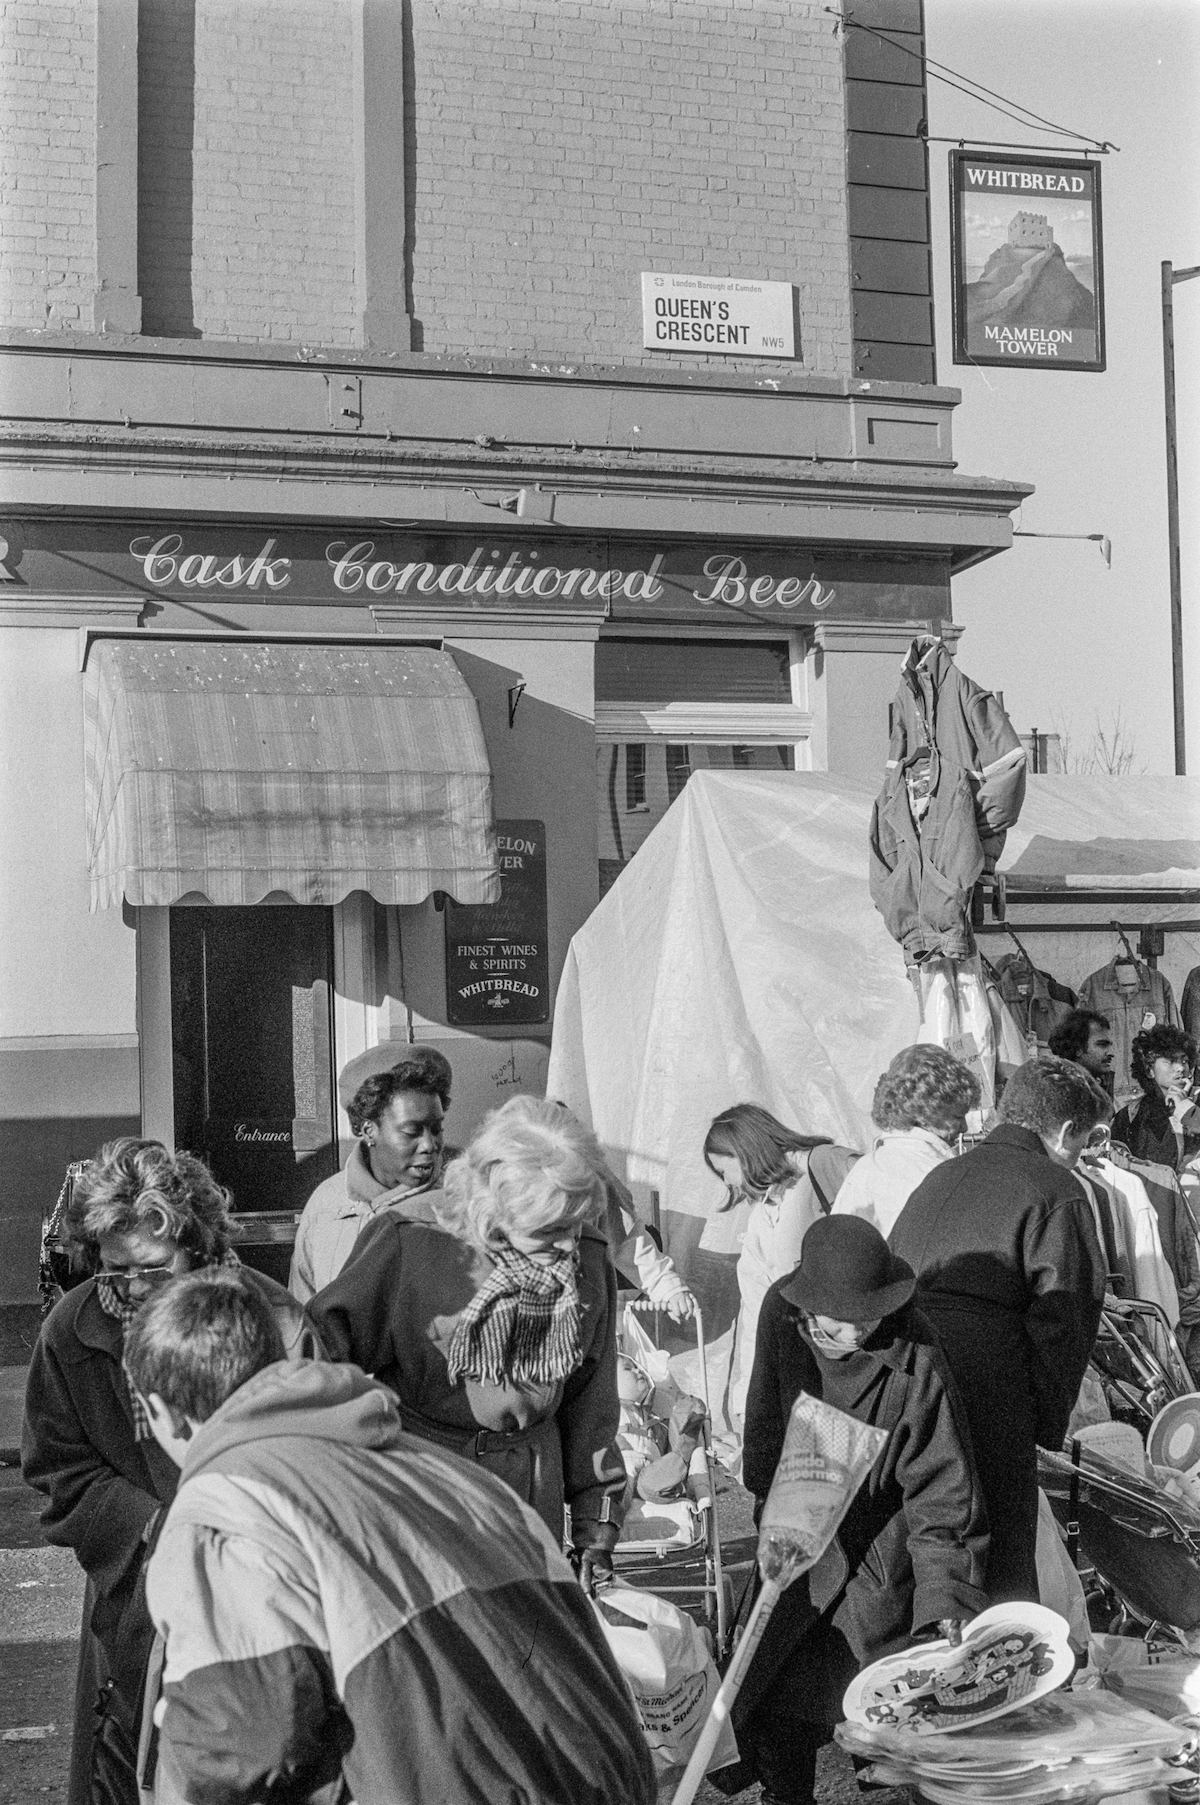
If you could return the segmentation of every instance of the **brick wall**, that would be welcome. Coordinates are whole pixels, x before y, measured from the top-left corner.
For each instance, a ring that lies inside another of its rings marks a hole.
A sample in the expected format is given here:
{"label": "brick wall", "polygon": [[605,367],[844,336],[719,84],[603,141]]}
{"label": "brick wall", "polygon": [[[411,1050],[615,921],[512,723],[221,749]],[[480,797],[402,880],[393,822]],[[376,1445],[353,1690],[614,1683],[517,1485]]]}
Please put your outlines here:
{"label": "brick wall", "polygon": [[139,279],[143,300],[143,332],[158,335],[350,345],[355,338],[353,121],[354,75],[349,0],[142,0],[139,10]]}
{"label": "brick wall", "polygon": [[48,0],[0,0],[0,327],[23,329],[91,329],[94,280],[94,158],[95,34],[92,7],[83,0],[54,5]]}
{"label": "brick wall", "polygon": [[[413,62],[410,79],[416,153],[412,293],[418,347],[439,352],[509,354],[647,364],[669,360],[641,347],[639,272],[646,269],[791,281],[799,287],[802,361],[814,373],[849,374],[851,356],[842,53],[819,0],[554,0],[412,0]],[[671,354],[670,365],[746,368],[752,360]]]}

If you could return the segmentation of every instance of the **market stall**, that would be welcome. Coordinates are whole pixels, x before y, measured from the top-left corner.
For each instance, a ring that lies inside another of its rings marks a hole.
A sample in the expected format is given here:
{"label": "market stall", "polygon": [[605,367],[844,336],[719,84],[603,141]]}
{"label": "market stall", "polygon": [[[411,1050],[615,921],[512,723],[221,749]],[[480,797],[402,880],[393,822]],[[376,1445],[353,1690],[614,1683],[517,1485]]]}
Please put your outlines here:
{"label": "market stall", "polygon": [[[692,780],[573,941],[560,986],[548,1085],[590,1122],[647,1214],[657,1209],[668,1248],[687,1274],[705,1265],[695,1251],[701,1228],[721,1203],[721,1187],[700,1156],[705,1132],[714,1115],[734,1102],[753,1099],[788,1124],[861,1148],[866,1146],[874,1081],[895,1052],[918,1035],[917,1004],[898,949],[872,904],[867,881],[867,834],[876,786],[838,776],[804,773],[702,772]],[[1074,988],[1121,947],[1108,922],[1115,917],[1135,936],[1147,922],[1164,928],[1166,952],[1157,959],[1179,1000],[1189,971],[1200,961],[1200,781],[1174,778],[1038,778],[1030,781],[1020,821],[1009,833],[997,884],[980,897],[976,928],[986,958],[1013,948],[1005,930],[1013,924],[1037,963]],[[721,1222],[711,1222],[705,1248],[719,1255]],[[733,1252],[736,1213],[726,1218]]]}

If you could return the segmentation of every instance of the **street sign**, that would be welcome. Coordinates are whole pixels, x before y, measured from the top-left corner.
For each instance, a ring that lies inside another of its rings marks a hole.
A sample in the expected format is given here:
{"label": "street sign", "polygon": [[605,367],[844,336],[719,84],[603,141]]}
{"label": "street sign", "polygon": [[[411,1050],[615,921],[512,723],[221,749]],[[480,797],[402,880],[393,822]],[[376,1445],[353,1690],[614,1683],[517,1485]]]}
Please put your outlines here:
{"label": "street sign", "polygon": [[745,278],[642,272],[643,344],[649,349],[791,359],[797,355],[795,291],[791,284]]}
{"label": "street sign", "polygon": [[1104,371],[1105,365],[1100,186],[1099,165],[1076,159],[1041,158],[955,150],[950,155],[954,363],[1051,370]]}
{"label": "street sign", "polygon": [[497,820],[496,831],[502,895],[496,904],[461,906],[448,899],[445,910],[447,1013],[451,1025],[500,1027],[549,1021],[549,956],[545,825],[539,820]]}

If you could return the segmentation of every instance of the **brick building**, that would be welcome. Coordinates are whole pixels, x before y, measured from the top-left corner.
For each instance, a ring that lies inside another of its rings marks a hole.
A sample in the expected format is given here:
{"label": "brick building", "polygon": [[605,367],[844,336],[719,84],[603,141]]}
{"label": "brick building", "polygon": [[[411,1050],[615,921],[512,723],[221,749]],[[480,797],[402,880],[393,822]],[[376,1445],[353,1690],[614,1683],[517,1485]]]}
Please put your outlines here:
{"label": "brick building", "polygon": [[[67,1164],[112,1132],[137,1128],[202,1148],[270,1235],[330,1165],[347,1130],[331,1078],[349,1056],[389,1037],[445,1040],[459,1075],[449,1128],[461,1138],[486,1103],[543,1073],[555,981],[571,935],[693,769],[706,763],[876,772],[898,657],[915,625],[950,630],[952,573],[1007,547],[1021,485],[958,472],[950,443],[956,392],[935,386],[920,0],[863,0],[842,36],[817,0],[402,0],[0,0],[0,413],[4,414],[0,666],[8,774],[0,1056],[7,1098],[3,1305],[25,1308],[33,1296],[37,1223]],[[495,871],[470,868],[467,836],[409,865],[350,782],[370,756],[403,769],[414,817],[489,794],[507,864],[500,969],[471,981],[468,953],[489,921],[445,902],[495,895]],[[683,272],[698,295],[727,280],[785,307],[790,356],[644,343],[641,280]],[[276,769],[267,741],[282,720],[312,727],[320,831],[308,844],[280,797],[306,774],[303,750]],[[351,698],[369,694],[387,744],[370,754]],[[469,742],[459,770],[424,769],[427,746]],[[274,850],[251,847],[253,816]],[[359,850],[329,851],[344,828]]]}

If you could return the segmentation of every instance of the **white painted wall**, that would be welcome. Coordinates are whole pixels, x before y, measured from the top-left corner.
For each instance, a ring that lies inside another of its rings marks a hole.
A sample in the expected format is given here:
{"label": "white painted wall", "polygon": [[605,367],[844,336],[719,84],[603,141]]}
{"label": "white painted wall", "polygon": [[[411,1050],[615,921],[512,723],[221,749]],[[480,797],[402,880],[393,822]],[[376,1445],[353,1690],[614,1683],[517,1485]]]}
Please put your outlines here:
{"label": "white painted wall", "polygon": [[132,1036],[135,1031],[135,934],[124,925],[120,907],[90,913],[85,831],[82,701],[78,638],[75,628],[5,628],[0,634],[0,946],[0,1041],[14,1038]]}

